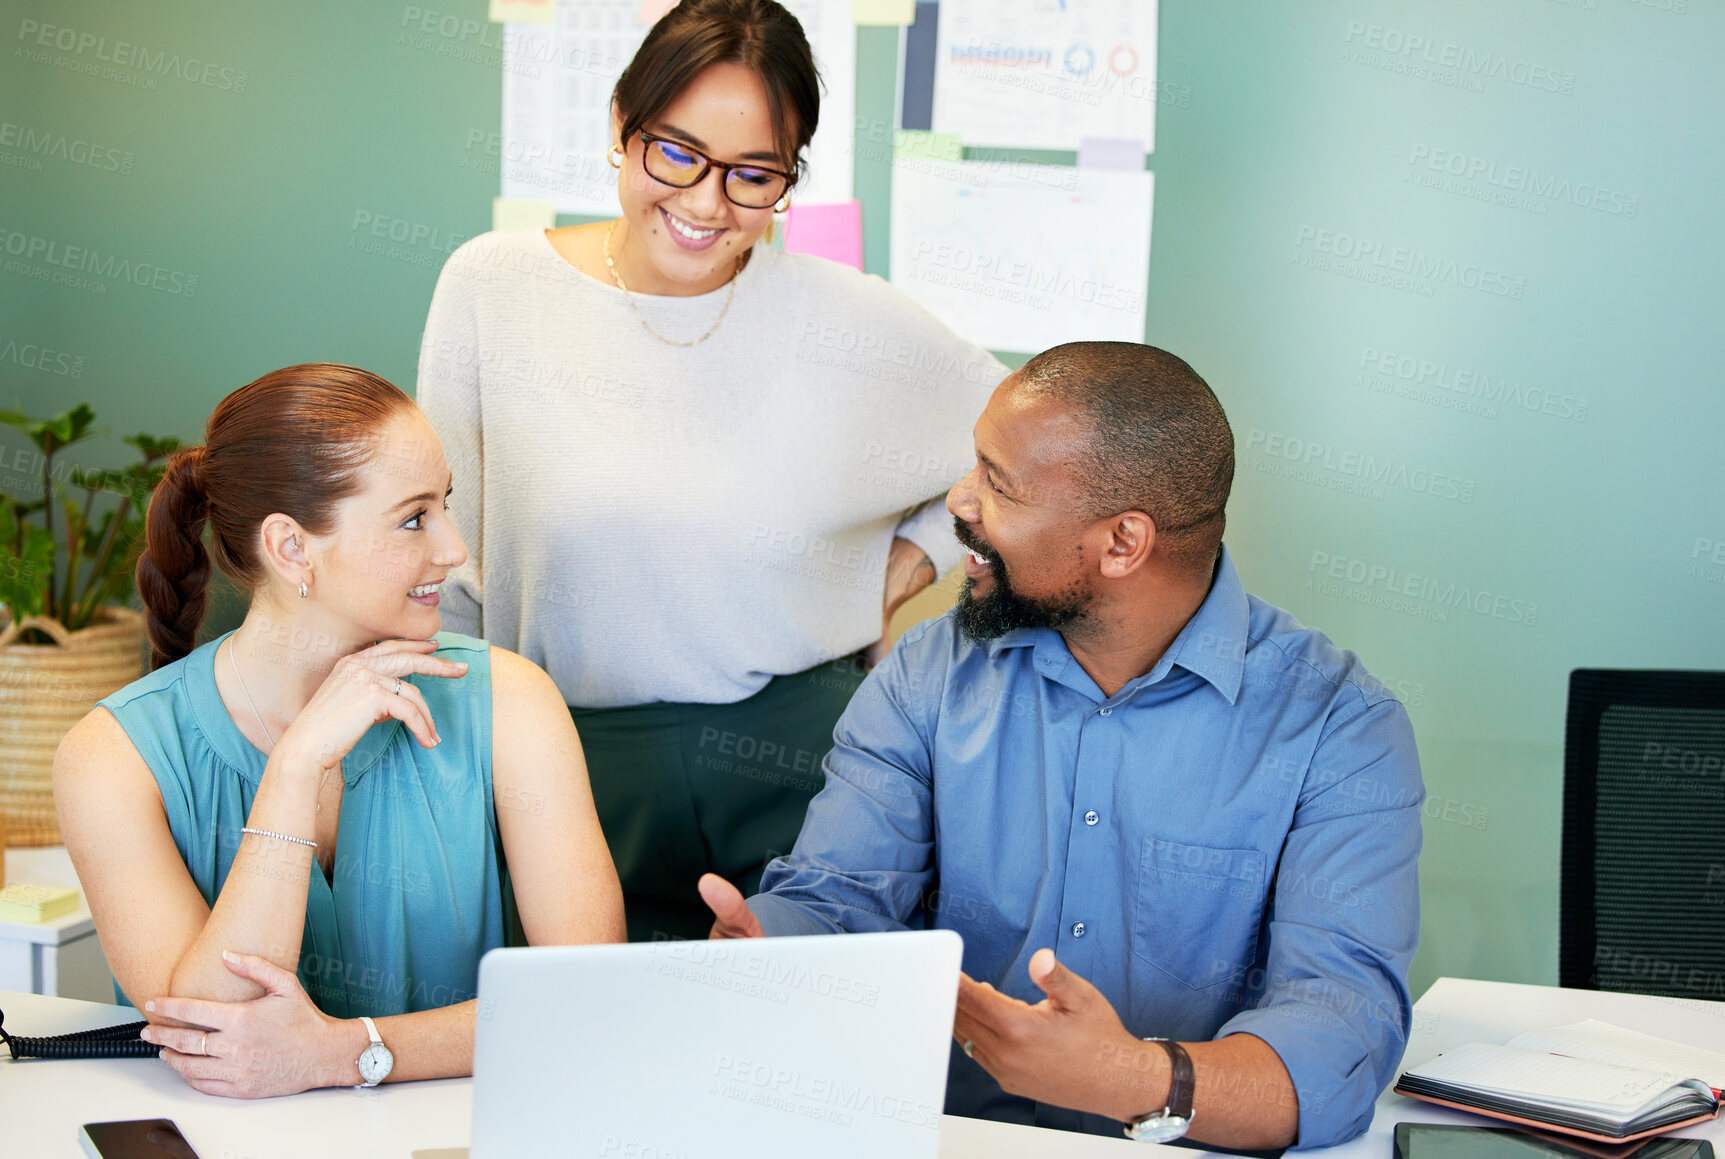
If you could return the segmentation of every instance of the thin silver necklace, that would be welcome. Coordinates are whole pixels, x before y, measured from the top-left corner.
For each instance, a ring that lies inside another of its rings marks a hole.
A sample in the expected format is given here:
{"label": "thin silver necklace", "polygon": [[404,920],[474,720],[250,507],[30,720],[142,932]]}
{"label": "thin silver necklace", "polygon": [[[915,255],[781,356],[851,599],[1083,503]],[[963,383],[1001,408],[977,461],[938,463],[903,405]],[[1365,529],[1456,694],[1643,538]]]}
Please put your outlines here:
{"label": "thin silver necklace", "polygon": [[[259,726],[269,740],[272,753],[275,743],[275,738],[264,722],[237,664],[234,642],[230,639],[229,644],[230,662],[237,679]],[[330,771],[329,767],[325,768],[319,782],[315,811],[321,813],[321,796]]]}
{"label": "thin silver necklace", "polygon": [[666,344],[682,347],[690,347],[704,342],[718,327],[726,315],[734,297],[737,276],[743,267],[743,255],[738,255],[736,266],[730,279],[727,297],[719,315],[704,333],[691,341],[681,341],[669,338],[657,331],[648,321],[635,302],[635,296],[627,287],[613,260],[610,245],[616,226],[621,219],[612,222],[603,239],[602,248],[604,261],[619,289],[624,293],[629,305],[646,330],[653,336]]}

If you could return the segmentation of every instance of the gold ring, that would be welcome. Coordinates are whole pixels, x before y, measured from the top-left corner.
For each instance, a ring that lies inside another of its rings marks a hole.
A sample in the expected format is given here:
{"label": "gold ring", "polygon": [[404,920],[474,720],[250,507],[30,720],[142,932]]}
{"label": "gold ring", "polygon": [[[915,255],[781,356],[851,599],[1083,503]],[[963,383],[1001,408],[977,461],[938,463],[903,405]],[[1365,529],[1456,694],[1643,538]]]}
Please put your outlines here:
{"label": "gold ring", "polygon": [[208,1031],[204,1031],[200,1040],[200,1054],[204,1056],[208,1056],[207,1045]]}

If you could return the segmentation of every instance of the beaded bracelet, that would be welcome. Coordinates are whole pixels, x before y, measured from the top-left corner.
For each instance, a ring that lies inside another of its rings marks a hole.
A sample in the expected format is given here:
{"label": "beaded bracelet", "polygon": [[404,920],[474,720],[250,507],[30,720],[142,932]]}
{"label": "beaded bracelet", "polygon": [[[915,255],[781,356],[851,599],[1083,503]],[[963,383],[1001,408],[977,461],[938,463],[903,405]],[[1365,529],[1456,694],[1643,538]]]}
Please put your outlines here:
{"label": "beaded bracelet", "polygon": [[275,832],[247,827],[242,827],[241,834],[249,834],[272,838],[309,847],[315,850],[317,846],[316,842],[297,837]]}

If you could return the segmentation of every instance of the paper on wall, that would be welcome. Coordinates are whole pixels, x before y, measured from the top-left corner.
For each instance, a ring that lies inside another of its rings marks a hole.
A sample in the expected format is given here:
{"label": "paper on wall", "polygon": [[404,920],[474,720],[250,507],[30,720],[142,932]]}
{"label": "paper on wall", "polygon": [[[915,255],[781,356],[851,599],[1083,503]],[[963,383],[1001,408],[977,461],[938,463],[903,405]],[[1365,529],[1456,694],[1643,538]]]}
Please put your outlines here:
{"label": "paper on wall", "polygon": [[[610,100],[614,85],[652,25],[640,21],[642,0],[557,0],[554,22],[549,25],[511,24],[503,46],[501,193],[506,198],[552,201],[559,213],[601,216],[617,215],[616,174],[605,158],[611,143]],[[856,36],[849,0],[783,0],[807,34],[824,82],[819,130],[806,152],[808,174],[792,196],[812,202],[845,201],[852,197]]]}
{"label": "paper on wall", "polygon": [[957,133],[966,145],[1071,150],[1085,137],[1139,140],[1153,151],[1156,98],[1157,0],[943,0],[939,6],[932,121],[934,131]]}
{"label": "paper on wall", "polygon": [[1150,172],[896,157],[892,192],[891,281],[961,335],[991,349],[1034,352],[1072,340],[1144,340],[1154,177]]}
{"label": "paper on wall", "polygon": [[914,130],[899,130],[894,133],[893,146],[893,164],[919,159],[956,162],[962,159],[962,144],[956,135]]}
{"label": "paper on wall", "polygon": [[548,201],[525,201],[498,197],[493,199],[492,210],[492,230],[516,230],[552,228],[555,224],[555,207]]}
{"label": "paper on wall", "polygon": [[553,0],[488,0],[488,19],[492,22],[515,22],[548,23],[552,22]]}
{"label": "paper on wall", "polygon": [[1141,141],[1086,137],[1081,140],[1078,149],[1077,165],[1081,168],[1099,168],[1140,170],[1145,167],[1146,151]]}
{"label": "paper on wall", "polygon": [[854,24],[875,26],[910,25],[915,21],[915,0],[852,0],[852,16]]}

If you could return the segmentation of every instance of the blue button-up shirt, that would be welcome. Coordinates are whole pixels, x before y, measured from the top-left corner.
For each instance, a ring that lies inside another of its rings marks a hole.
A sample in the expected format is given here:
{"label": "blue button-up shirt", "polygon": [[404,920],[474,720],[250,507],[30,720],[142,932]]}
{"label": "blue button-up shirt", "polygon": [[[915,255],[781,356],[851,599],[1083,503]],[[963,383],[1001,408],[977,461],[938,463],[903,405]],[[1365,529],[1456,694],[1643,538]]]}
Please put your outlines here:
{"label": "blue button-up shirt", "polygon": [[[1152,670],[1105,697],[1053,629],[1024,629],[981,644],[963,636],[951,615],[913,627],[864,683],[837,725],[823,790],[813,801],[793,853],[770,864],[750,905],[769,935],[943,927],[963,935],[965,972],[1029,1003],[1043,998],[1026,973],[1030,956],[1045,945],[1104,994],[1133,1034],[1201,1042],[1244,1031],[1269,1043],[1287,1068],[1300,1101],[1299,1147],[1331,1145],[1363,1132],[1403,1053],[1412,1010],[1405,976],[1417,942],[1421,782],[1412,728],[1403,705],[1349,653],[1281,610],[1246,594],[1225,552],[1205,601]],[[952,1113],[1119,1135],[1120,1123],[1007,1095],[977,1065],[954,1053],[946,1109]]]}

